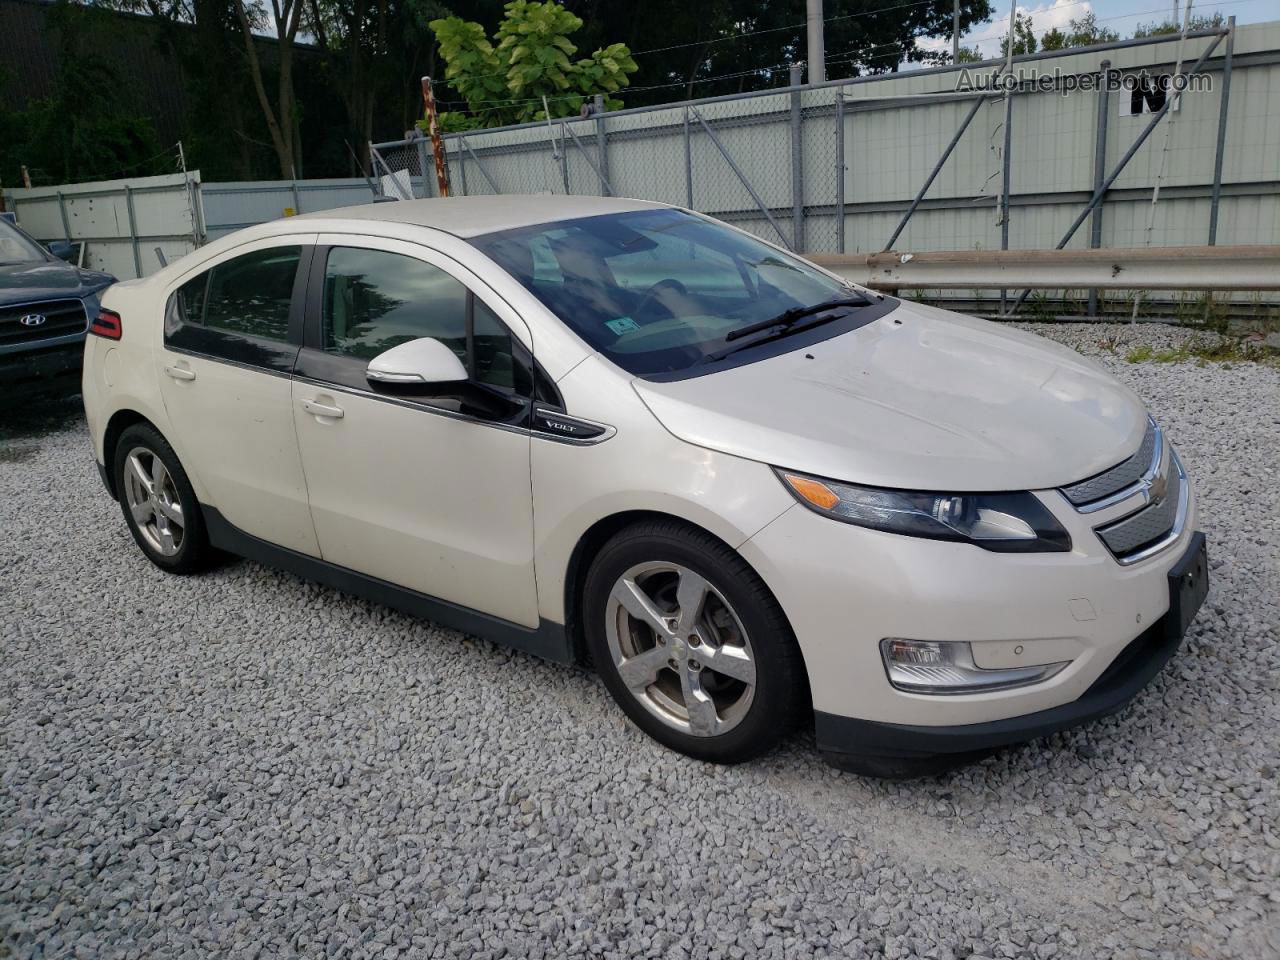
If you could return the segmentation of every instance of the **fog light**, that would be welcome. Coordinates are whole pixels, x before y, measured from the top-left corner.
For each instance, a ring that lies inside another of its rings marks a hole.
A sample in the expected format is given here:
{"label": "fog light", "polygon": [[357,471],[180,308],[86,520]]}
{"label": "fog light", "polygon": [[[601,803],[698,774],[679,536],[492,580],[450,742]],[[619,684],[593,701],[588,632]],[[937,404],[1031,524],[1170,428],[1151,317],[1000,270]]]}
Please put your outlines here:
{"label": "fog light", "polygon": [[1037,683],[1049,679],[1065,667],[1069,661],[1020,667],[993,669],[980,668],[974,662],[970,643],[955,641],[921,641],[893,638],[881,640],[881,651],[890,684],[901,691],[926,694],[960,694],[1012,688]]}

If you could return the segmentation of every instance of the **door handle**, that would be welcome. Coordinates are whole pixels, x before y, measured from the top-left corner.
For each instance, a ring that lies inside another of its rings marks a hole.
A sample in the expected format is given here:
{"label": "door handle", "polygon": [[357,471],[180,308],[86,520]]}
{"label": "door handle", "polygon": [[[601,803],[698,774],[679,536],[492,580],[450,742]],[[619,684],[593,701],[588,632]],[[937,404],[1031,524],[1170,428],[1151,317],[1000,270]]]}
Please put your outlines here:
{"label": "door handle", "polygon": [[342,408],[332,405],[326,404],[313,400],[302,400],[302,406],[305,411],[315,416],[336,419],[340,419],[344,417],[344,412]]}
{"label": "door handle", "polygon": [[196,379],[196,373],[193,371],[184,367],[172,366],[166,366],[163,371],[170,377],[175,380],[186,381],[192,381]]}

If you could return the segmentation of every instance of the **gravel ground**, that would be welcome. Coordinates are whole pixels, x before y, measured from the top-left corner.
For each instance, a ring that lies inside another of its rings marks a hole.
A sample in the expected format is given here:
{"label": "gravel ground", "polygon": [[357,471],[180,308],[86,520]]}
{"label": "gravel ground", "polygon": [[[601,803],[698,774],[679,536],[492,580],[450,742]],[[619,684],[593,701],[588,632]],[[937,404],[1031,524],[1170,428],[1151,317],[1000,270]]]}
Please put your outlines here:
{"label": "gravel ground", "polygon": [[[241,561],[202,578],[167,578],[143,559],[99,483],[75,403],[8,424],[0,448],[0,939],[15,956],[702,957],[1280,957],[1280,667],[1277,527],[1280,522],[1280,371],[1255,365],[1131,364],[1097,346],[1116,330],[1055,326],[1051,334],[1099,357],[1151,405],[1173,436],[1198,486],[1215,582],[1181,655],[1121,716],[996,757],[938,780],[872,782],[825,766],[804,734],[760,763],[717,769],[668,753],[625,724],[592,674],[540,662]],[[1177,334],[1147,327],[1119,332],[1135,343]]]}

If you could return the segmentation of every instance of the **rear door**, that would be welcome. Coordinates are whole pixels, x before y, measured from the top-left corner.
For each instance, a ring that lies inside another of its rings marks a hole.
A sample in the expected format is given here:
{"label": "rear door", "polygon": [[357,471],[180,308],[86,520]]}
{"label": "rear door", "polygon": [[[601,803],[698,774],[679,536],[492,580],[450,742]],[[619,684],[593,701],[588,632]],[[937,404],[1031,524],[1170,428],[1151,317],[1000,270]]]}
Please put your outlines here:
{"label": "rear door", "polygon": [[314,246],[315,235],[263,239],[238,247],[179,281],[167,301],[159,376],[165,407],[173,427],[172,445],[205,490],[209,504],[227,521],[251,536],[315,557],[320,553],[311,520],[292,414],[290,379],[301,343],[306,271]]}

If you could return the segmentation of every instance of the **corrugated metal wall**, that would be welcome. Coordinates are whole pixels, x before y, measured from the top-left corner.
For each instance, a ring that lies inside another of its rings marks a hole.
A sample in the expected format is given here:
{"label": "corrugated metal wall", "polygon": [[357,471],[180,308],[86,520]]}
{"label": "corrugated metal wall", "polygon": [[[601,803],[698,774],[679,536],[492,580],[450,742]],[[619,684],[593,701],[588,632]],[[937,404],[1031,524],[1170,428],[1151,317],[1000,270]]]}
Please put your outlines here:
{"label": "corrugated metal wall", "polygon": [[[796,204],[793,192],[793,93],[775,93],[605,115],[605,164],[599,163],[598,118],[472,132],[446,138],[455,193],[566,193],[602,193],[598,170],[605,173],[614,194],[686,205],[732,221],[771,239],[792,240]],[[802,248],[814,252],[836,252],[838,177],[843,176],[845,252],[881,250],[974,101],[956,94],[959,70],[907,72],[799,92]],[[1207,243],[1225,40],[1203,67],[1213,89],[1188,92],[1133,157],[1108,194],[1102,216],[1102,246],[1182,245]],[[1092,195],[1100,92],[1021,92],[1013,97],[1010,156],[1011,203],[1009,247],[1052,248]],[[1217,243],[1280,243],[1280,22],[1241,27],[1236,31]],[[982,107],[895,245],[898,250],[1000,249],[997,203],[1002,187],[1003,99],[992,96]],[[1095,74],[1104,60],[1124,75],[1173,73],[1179,45],[1177,36],[1146,46],[1123,46],[1018,62],[1020,73]],[[1106,169],[1113,169],[1151,118],[1150,114],[1123,115],[1121,90],[1106,95]],[[1190,67],[1214,38],[1188,39],[1182,61]],[[1071,246],[1089,245],[1088,223],[1072,239]],[[1152,216],[1150,197],[1158,178],[1161,198]],[[969,76],[990,75],[991,65],[974,70]],[[752,190],[778,226],[770,225]],[[842,138],[844,170],[836,170]]]}
{"label": "corrugated metal wall", "polygon": [[290,212],[298,214],[371,202],[375,195],[366,179],[321,179],[290,181],[228,182],[203,184],[201,192],[206,240],[215,240],[237,229],[285,216]]}

